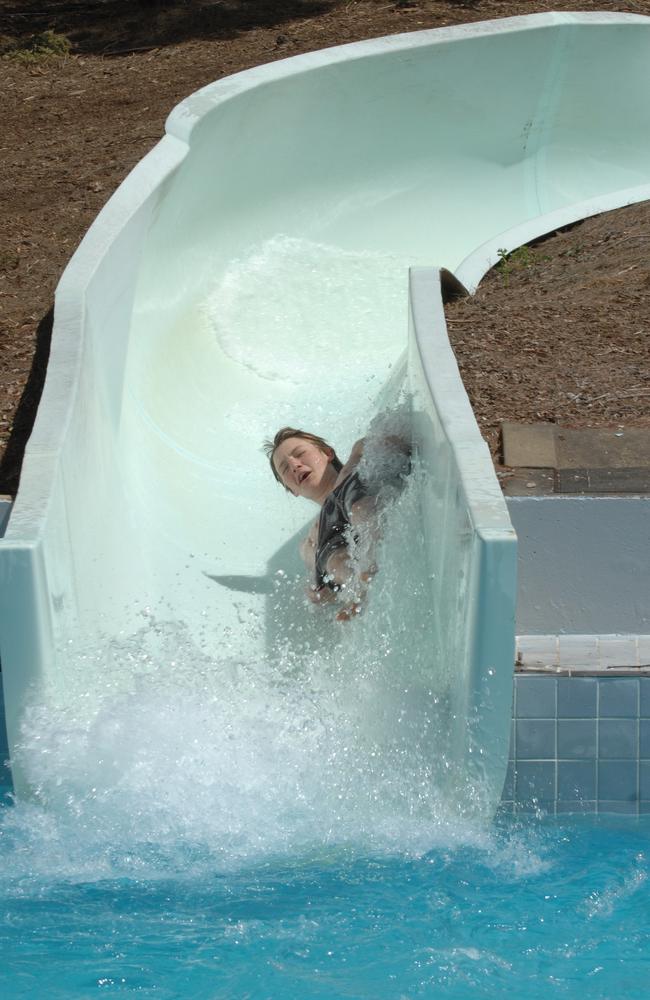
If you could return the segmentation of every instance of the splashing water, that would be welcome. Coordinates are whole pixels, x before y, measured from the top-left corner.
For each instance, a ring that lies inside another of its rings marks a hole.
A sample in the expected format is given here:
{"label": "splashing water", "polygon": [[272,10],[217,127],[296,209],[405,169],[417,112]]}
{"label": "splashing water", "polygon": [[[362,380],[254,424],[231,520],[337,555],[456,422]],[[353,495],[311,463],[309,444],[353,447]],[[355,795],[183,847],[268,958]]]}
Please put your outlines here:
{"label": "splashing water", "polygon": [[25,723],[21,762],[43,800],[0,809],[0,945],[2,997],[86,998],[98,992],[160,997],[386,998],[439,996],[456,1000],[504,995],[584,997],[644,996],[648,897],[647,824],[502,819],[492,826],[450,806],[445,795],[444,672],[433,686],[430,649],[425,653],[402,614],[405,604],[424,614],[427,579],[413,574],[421,541],[415,530],[420,484],[416,468],[406,488],[383,513],[379,566],[364,614],[341,630],[299,599],[302,581],[282,580],[268,598],[268,614],[282,616],[290,600],[298,601],[301,615],[269,654],[252,663],[224,636],[223,649],[200,649],[185,627],[148,609],[136,634],[69,650],[72,699],[55,688],[33,706]]}
{"label": "splashing water", "polygon": [[332,609],[311,608],[300,594],[304,582],[282,577],[268,599],[270,616],[290,621],[266,657],[251,662],[233,646],[220,654],[199,649],[184,625],[146,612],[137,635],[106,640],[103,648],[69,647],[66,686],[48,691],[28,712],[19,759],[29,781],[52,813],[108,843],[200,844],[226,863],[353,843],[373,849],[423,852],[442,827],[451,829],[470,808],[446,805],[441,785],[450,765],[444,754],[444,683],[431,668],[436,646],[424,647],[401,612],[405,582],[400,568],[409,567],[408,591],[413,617],[427,625],[426,573],[418,580],[412,568],[420,540],[412,525],[417,516],[419,480],[415,474],[407,488],[385,511],[379,564],[393,569],[377,574],[364,614],[346,628],[335,623]]}

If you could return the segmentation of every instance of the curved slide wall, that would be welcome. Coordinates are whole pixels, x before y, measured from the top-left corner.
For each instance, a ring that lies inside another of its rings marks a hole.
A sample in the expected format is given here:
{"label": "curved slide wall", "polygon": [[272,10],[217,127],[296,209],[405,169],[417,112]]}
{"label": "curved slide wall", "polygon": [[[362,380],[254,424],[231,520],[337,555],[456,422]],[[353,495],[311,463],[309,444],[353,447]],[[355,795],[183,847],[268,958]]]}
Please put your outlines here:
{"label": "curved slide wall", "polygon": [[[330,437],[344,453],[392,391],[407,342],[407,270],[444,264],[472,288],[503,246],[509,248],[575,218],[650,197],[650,20],[632,15],[548,15],[380,39],[294,58],[219,81],[187,99],[170,114],[165,138],[134,170],[101,213],[68,267],[57,291],[51,362],[38,419],[27,451],[19,494],[0,551],[2,594],[0,637],[10,745],[15,746],[28,699],[91,700],[95,675],[116,667],[95,651],[124,635],[155,648],[161,619],[183,622],[184,636],[199,651],[225,647],[249,658],[283,649],[296,635],[297,590],[272,599],[278,579],[293,578],[296,540],[314,513],[273,489],[259,441],[283,423],[299,423]],[[457,758],[484,756],[489,800],[497,800],[505,764],[510,708],[514,590],[514,538],[452,358],[431,352],[434,341],[447,351],[435,275],[415,270],[411,276],[409,374],[414,399],[416,439],[432,484],[422,501],[422,551],[437,621],[432,666],[448,677]],[[20,791],[30,783],[17,754],[13,776]]]}

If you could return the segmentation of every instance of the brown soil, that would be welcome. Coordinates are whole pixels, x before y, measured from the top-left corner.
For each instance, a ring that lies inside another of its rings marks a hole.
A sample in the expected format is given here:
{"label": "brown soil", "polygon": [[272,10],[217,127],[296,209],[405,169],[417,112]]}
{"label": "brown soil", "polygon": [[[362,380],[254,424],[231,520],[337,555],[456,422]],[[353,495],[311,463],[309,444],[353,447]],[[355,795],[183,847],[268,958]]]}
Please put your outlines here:
{"label": "brown soil", "polygon": [[650,203],[643,203],[586,220],[564,232],[553,234],[514,254],[486,275],[474,296],[448,305],[446,311],[450,339],[475,413],[497,463],[500,457],[499,425],[502,420],[525,422],[548,421],[574,427],[622,425],[650,427]]}
{"label": "brown soil", "polygon": [[[619,10],[650,15],[650,0],[628,3],[579,0],[296,0],[91,0],[7,1],[0,3],[0,47],[26,43],[33,34],[51,29],[69,37],[73,53],[66,58],[34,59],[0,58],[0,80],[2,87],[0,257],[0,493],[15,493],[24,446],[31,429],[47,363],[53,293],[64,266],[98,211],[127,173],[162,134],[167,113],[181,99],[212,80],[261,63],[323,47],[386,34],[549,10]],[[474,300],[457,304],[449,309],[451,335],[479,421],[496,454],[499,419],[548,419],[571,423],[648,423],[650,376],[647,338],[650,286],[646,247],[650,234],[648,208],[637,207],[592,220],[539,244],[531,252],[531,265],[487,276]]]}

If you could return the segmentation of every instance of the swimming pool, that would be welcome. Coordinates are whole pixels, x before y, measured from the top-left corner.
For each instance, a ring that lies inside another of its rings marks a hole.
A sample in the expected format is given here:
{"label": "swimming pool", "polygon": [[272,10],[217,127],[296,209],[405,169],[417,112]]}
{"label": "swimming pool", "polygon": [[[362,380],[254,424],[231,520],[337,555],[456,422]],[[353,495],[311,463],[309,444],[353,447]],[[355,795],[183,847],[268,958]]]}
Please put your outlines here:
{"label": "swimming pool", "polygon": [[248,858],[232,861],[228,839],[195,835],[177,817],[140,839],[134,819],[112,813],[98,823],[91,804],[56,820],[44,810],[22,805],[0,811],[0,876],[2,901],[0,987],[7,1000],[22,997],[82,998],[118,995],[171,998],[345,998],[496,997],[639,998],[647,996],[650,819],[503,819],[491,827],[475,827],[435,815],[424,821],[402,816],[381,848],[374,843],[374,832],[343,843],[335,826],[322,831],[319,843],[264,853],[264,829],[250,830]]}

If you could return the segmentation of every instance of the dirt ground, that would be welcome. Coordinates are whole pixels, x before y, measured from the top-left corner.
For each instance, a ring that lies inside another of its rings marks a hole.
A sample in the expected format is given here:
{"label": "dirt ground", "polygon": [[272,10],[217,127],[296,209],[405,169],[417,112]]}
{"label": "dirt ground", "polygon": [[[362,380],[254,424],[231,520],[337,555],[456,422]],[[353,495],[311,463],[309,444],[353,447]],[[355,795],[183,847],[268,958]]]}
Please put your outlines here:
{"label": "dirt ground", "polygon": [[446,306],[449,335],[477,420],[497,462],[500,458],[499,426],[502,420],[530,422],[547,421],[572,427],[635,426],[650,427],[650,204],[644,203],[588,219],[562,232],[555,233],[516,253],[486,274],[475,295]]}
{"label": "dirt ground", "polygon": [[[166,115],[179,100],[209,82],[247,67],[315,49],[385,34],[550,10],[618,10],[650,15],[650,2],[495,0],[329,0],[89,0],[82,2],[15,0],[0,7],[0,75],[3,97],[1,114],[0,235],[0,493],[15,494],[24,447],[32,425],[47,363],[54,289],[69,258],[100,208],[134,165],[162,136]],[[551,420],[576,425],[650,425],[650,353],[648,345],[650,306],[650,209],[640,205],[594,219],[545,240],[487,276],[474,299],[455,304],[448,309],[451,336],[477,417],[497,459],[499,420]],[[71,53],[47,58],[23,55],[35,34],[48,30],[64,35],[71,43]]]}

